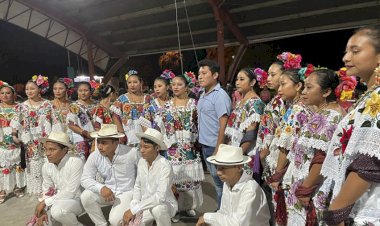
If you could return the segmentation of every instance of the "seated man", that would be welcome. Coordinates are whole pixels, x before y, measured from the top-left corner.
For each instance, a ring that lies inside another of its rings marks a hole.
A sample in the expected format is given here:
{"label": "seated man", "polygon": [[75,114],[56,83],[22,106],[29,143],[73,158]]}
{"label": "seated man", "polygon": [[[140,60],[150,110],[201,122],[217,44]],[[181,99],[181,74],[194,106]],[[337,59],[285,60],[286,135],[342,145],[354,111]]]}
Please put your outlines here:
{"label": "seated man", "polygon": [[206,213],[200,217],[196,225],[197,226],[203,226],[207,225],[218,226],[234,226],[238,225],[251,226],[263,226],[269,225],[270,215],[268,206],[265,194],[256,181],[255,181],[243,171],[243,164],[247,163],[251,161],[250,157],[243,156],[241,148],[223,144],[221,144],[216,155],[208,157],[207,161],[217,166],[217,174],[224,183],[222,196],[221,207],[216,213]]}
{"label": "seated man", "polygon": [[149,128],[143,133],[137,133],[136,136],[141,138],[140,149],[142,158],[140,160],[138,164],[137,177],[133,194],[133,200],[131,203],[131,208],[124,213],[123,221],[123,225],[129,224],[131,220],[138,225],[137,221],[142,221],[142,225],[152,225],[155,220],[157,226],[166,226],[171,225],[171,218],[175,216],[178,208],[177,202],[171,189],[174,175],[173,170],[169,162],[163,157],[159,153],[160,150],[166,150],[167,148],[163,141],[163,137],[161,133],[154,129]]}
{"label": "seated man", "polygon": [[37,225],[70,225],[74,226],[79,225],[83,225],[77,220],[77,216],[83,212],[80,200],[80,180],[82,173],[84,164],[81,158],[68,153],[69,148],[73,148],[66,133],[56,131],[50,133],[49,138],[41,138],[40,141],[45,145],[46,155],[48,162],[44,163],[42,170],[43,182],[42,187],[44,196],[42,201],[36,206],[35,214],[37,217]]}
{"label": "seated man", "polygon": [[[97,138],[97,148],[89,157],[84,167],[81,183],[84,189],[81,196],[82,205],[96,226],[106,226],[108,223],[103,214],[101,207],[113,205],[109,215],[109,222],[114,226],[118,226],[123,217],[124,210],[129,209],[133,193],[133,188],[135,181],[137,164],[139,157],[136,148],[131,148],[127,146],[119,144],[119,138],[124,137],[124,133],[118,133],[116,125],[110,124],[104,124],[99,131],[91,133],[91,137]],[[104,183],[100,183],[96,179],[97,172],[104,181]]]}

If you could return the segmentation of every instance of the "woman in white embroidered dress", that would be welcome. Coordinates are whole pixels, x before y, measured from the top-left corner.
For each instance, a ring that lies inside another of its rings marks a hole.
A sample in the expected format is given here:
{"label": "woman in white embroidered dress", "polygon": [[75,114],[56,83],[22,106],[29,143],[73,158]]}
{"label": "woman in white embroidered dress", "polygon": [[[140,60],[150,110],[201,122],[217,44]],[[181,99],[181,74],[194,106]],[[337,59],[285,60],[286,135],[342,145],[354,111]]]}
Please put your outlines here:
{"label": "woman in white embroidered dress", "polygon": [[348,76],[356,75],[366,83],[369,87],[367,91],[357,102],[352,111],[347,114],[338,125],[330,144],[321,172],[325,176],[327,180],[332,179],[334,186],[332,192],[332,200],[327,210],[323,214],[323,220],[329,225],[344,225],[344,223],[348,223],[356,225],[380,225],[380,207],[379,203],[380,197],[380,93],[379,79],[380,77],[380,27],[365,27],[356,31],[353,36],[349,39],[346,48],[346,52],[343,58],[347,71]]}
{"label": "woman in white embroidered dress", "polygon": [[120,96],[113,104],[110,109],[113,115],[114,121],[118,128],[119,132],[125,133],[126,137],[120,139],[122,143],[128,142],[126,143],[130,146],[137,146],[140,142],[135,133],[143,131],[141,123],[140,116],[143,116],[145,112],[149,106],[150,102],[150,95],[144,94],[142,92],[142,80],[137,71],[131,69],[126,76],[128,91],[127,93]]}
{"label": "woman in white embroidered dress", "polygon": [[53,113],[58,122],[53,125],[52,128],[53,131],[59,131],[66,132],[67,130],[66,119],[69,112],[70,101],[69,98],[74,91],[73,89],[74,87],[74,83],[72,79],[68,78],[60,78],[54,83],[53,88],[54,98],[51,102],[53,109]]}
{"label": "woman in white embroidered dress", "polygon": [[320,170],[325,157],[328,145],[335,130],[337,125],[341,119],[344,111],[336,101],[335,90],[339,83],[339,79],[334,71],[327,69],[315,69],[312,65],[301,69],[299,73],[304,73],[306,78],[303,93],[303,103],[315,110],[310,118],[303,127],[298,140],[293,149],[287,157],[289,161],[289,166],[287,171],[284,176],[284,180],[290,180],[290,188],[286,200],[286,204],[288,212],[289,225],[301,225],[314,226],[318,221],[316,217],[317,213],[311,200],[322,181],[320,174]]}
{"label": "woman in white embroidered dress", "polygon": [[170,85],[171,81],[175,76],[175,74],[169,70],[164,70],[162,74],[154,80],[154,97],[156,97],[151,100],[151,103],[148,108],[146,112],[145,110],[144,116],[141,116],[140,119],[143,126],[147,128],[153,128],[161,130],[163,130],[163,128],[158,128],[157,125],[162,125],[162,122],[155,122],[160,119],[155,116],[159,115],[161,110],[162,110],[167,102],[170,98]]}
{"label": "woman in white embroidered dress", "polygon": [[13,139],[12,128],[10,125],[11,121],[18,111],[19,106],[15,101],[15,89],[6,82],[0,81],[0,153],[0,204],[4,202],[6,197],[6,194],[13,191],[16,197],[22,197],[24,193],[22,188],[26,185],[25,182],[25,175],[24,171],[21,166],[21,151],[20,146],[15,143]]}
{"label": "woman in white embroidered dress", "polygon": [[[259,83],[258,78],[253,69],[243,68],[238,74],[236,80],[236,90],[242,95],[242,99],[237,102],[235,107],[229,117],[226,128],[225,134],[229,141],[229,144],[236,147],[242,147],[243,154],[247,155],[248,151],[252,149],[255,145],[256,138],[257,134],[258,124],[260,121],[260,116],[262,115],[265,105],[255,91],[259,91]],[[252,175],[251,167],[246,164],[244,168],[248,175]]]}
{"label": "woman in white embroidered dress", "polygon": [[42,189],[42,166],[44,163],[44,149],[42,145],[39,141],[39,138],[46,137],[50,134],[52,126],[56,121],[53,121],[53,110],[50,101],[44,99],[40,96],[47,92],[49,87],[47,77],[39,75],[34,77],[26,83],[25,90],[28,99],[19,105],[19,110],[14,118],[12,119],[11,124],[15,136],[13,136],[14,141],[18,144],[22,142],[26,150],[26,159],[27,167],[26,165],[27,193],[41,195]]}
{"label": "woman in white embroidered dress", "polygon": [[68,114],[66,122],[70,131],[70,138],[76,148],[77,153],[82,159],[86,159],[90,153],[91,143],[92,137],[91,139],[90,133],[94,131],[94,128],[92,120],[93,113],[96,103],[91,99],[92,93],[92,88],[89,82],[85,81],[80,81],[77,85],[78,100],[70,104],[70,111]]}
{"label": "woman in white embroidered dress", "polygon": [[301,102],[301,92],[303,87],[304,79],[302,75],[298,74],[299,70],[297,69],[292,69],[290,70],[285,70],[281,76],[280,81],[279,93],[284,101],[286,101],[289,107],[282,119],[280,125],[276,131],[276,143],[272,144],[277,146],[278,154],[272,151],[271,151],[270,155],[278,155],[277,162],[271,162],[269,166],[271,166],[272,176],[268,179],[268,183],[272,186],[273,191],[276,193],[273,199],[276,203],[276,210],[275,213],[277,225],[285,225],[289,222],[293,222],[290,219],[286,220],[287,209],[286,211],[285,197],[292,184],[291,178],[284,176],[287,171],[292,171],[293,165],[289,164],[289,159],[292,159],[294,154],[294,148],[300,135],[300,131],[306,124],[311,114],[310,110]]}
{"label": "woman in white embroidered dress", "polygon": [[[159,118],[163,125],[159,125],[159,128],[164,128],[164,142],[169,147],[164,156],[170,161],[174,171],[174,181],[178,195],[178,205],[179,211],[186,211],[189,216],[195,216],[195,209],[203,204],[203,197],[201,183],[204,179],[204,176],[200,153],[196,150],[195,145],[198,137],[196,100],[188,97],[188,90],[191,79],[185,75],[175,76],[172,82],[173,93],[174,97],[166,103],[165,107],[161,112]],[[179,221],[179,213],[172,220]]]}

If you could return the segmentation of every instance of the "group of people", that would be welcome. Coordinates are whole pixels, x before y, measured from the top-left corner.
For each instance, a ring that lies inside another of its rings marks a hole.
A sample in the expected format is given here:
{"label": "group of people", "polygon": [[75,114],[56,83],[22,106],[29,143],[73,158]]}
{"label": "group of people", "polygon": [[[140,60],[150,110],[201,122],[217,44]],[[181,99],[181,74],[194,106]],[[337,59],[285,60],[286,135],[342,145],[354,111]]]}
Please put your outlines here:
{"label": "group of people", "polygon": [[[54,100],[50,101],[42,98],[49,86],[48,78],[40,75],[32,78],[26,85],[27,101],[15,103],[15,89],[5,82],[0,82],[0,139],[0,166],[2,173],[0,180],[0,202],[4,202],[8,193],[12,192],[20,198],[25,192],[40,196],[31,225],[53,224],[58,222],[64,225],[81,225],[76,216],[86,212],[96,225],[135,225],[169,225],[180,220],[182,213],[195,218],[195,210],[204,203],[201,182],[205,179],[202,158],[215,184],[217,208],[200,216],[196,225],[342,225],[346,224],[365,225],[380,225],[379,187],[380,179],[379,121],[380,113],[380,29],[376,27],[364,27],[357,30],[348,41],[343,61],[346,67],[338,72],[309,64],[302,68],[302,56],[288,52],[281,53],[266,72],[261,69],[242,68],[237,74],[235,85],[240,97],[235,104],[218,82],[219,67],[216,62],[206,59],[199,62],[198,81],[191,72],[176,76],[171,70],[165,70],[154,82],[154,95],[142,94],[142,79],[134,69],[126,75],[128,92],[118,97],[118,89],[111,85],[97,84],[87,78],[60,78],[53,84]],[[261,100],[259,90],[264,87],[269,88],[275,95],[267,104]],[[355,97],[355,87],[358,82],[355,76],[368,86],[367,92]],[[112,206],[108,222],[101,211],[101,206]],[[97,103],[91,98],[95,88],[102,99]],[[69,96],[76,88],[78,101],[70,102]],[[340,101],[348,99],[353,104],[350,109]],[[200,91],[195,95],[190,91]],[[25,165],[21,161],[25,155]]]}

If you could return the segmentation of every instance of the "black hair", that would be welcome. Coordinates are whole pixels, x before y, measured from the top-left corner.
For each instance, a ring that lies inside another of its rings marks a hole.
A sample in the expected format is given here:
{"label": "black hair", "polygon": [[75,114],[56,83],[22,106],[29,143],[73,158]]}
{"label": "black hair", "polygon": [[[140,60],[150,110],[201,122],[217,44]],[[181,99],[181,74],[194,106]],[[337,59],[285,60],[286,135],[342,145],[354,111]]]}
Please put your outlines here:
{"label": "black hair", "polygon": [[87,85],[91,92],[92,90],[92,88],[90,83],[88,82],[83,81],[81,82],[76,83],[76,87],[79,88],[80,85]]}
{"label": "black hair", "polygon": [[189,83],[184,75],[176,75],[175,78],[177,78],[177,77],[184,81],[186,87],[188,87]]}
{"label": "black hair", "polygon": [[279,66],[281,71],[284,71],[285,70],[284,65],[285,64],[281,61],[277,60],[276,61],[272,63],[272,65],[275,64]]}
{"label": "black hair", "polygon": [[220,73],[220,67],[217,63],[217,62],[214,61],[209,59],[205,59],[201,60],[198,64],[198,67],[200,67],[198,68],[208,66],[209,68],[213,75],[215,73]]}
{"label": "black hair", "polygon": [[170,84],[169,80],[164,78],[160,76],[158,77],[156,77],[154,81],[155,82],[156,81],[160,81],[164,82],[166,86],[169,86]]}
{"label": "black hair", "polygon": [[105,98],[109,97],[111,94],[115,92],[115,88],[113,86],[109,85],[101,84],[99,88],[99,92],[100,96],[102,99]]}
{"label": "black hair", "polygon": [[154,145],[153,146],[153,147],[160,146],[158,144],[151,140],[146,138],[141,138],[141,140],[145,143]]}
{"label": "black hair", "polygon": [[255,80],[256,82],[254,86],[253,85],[253,90],[258,94],[259,94],[261,90],[260,91],[259,80],[258,82],[257,77],[253,70],[250,68],[243,68],[239,71],[242,72],[244,72],[248,77],[249,78],[249,82],[252,82],[250,81]]}
{"label": "black hair", "polygon": [[[36,82],[31,79],[27,81],[26,84],[29,83],[33,83],[39,88],[37,89],[41,89],[40,86],[38,86]],[[26,88],[26,85],[25,86]]]}
{"label": "black hair", "polygon": [[360,28],[356,30],[355,30],[354,34],[363,33],[368,36],[371,40],[374,46],[376,53],[380,53],[380,26],[365,26]]}
{"label": "black hair", "polygon": [[332,90],[331,91],[330,95],[326,98],[327,102],[332,102],[336,100],[337,98],[335,94],[335,90],[337,86],[338,86],[340,81],[338,76],[333,70],[329,69],[318,69],[318,70],[311,72],[316,74],[318,79],[318,83],[320,86],[322,90],[326,90],[330,88]]}
{"label": "black hair", "polygon": [[[131,75],[130,76],[129,74],[128,79],[134,76],[137,77],[141,84],[142,82],[143,84],[143,80],[142,77],[139,76],[139,74],[133,74]],[[128,80],[127,79],[127,81],[128,81]]]}
{"label": "black hair", "polygon": [[69,89],[67,85],[64,81],[64,78],[59,78],[52,84],[59,83],[64,84],[64,85],[67,91]]}
{"label": "black hair", "polygon": [[296,84],[300,83],[304,84],[304,81],[302,80],[300,75],[298,74],[299,70],[300,69],[286,69],[288,70],[284,70],[282,74],[283,76],[287,76],[290,80]]}

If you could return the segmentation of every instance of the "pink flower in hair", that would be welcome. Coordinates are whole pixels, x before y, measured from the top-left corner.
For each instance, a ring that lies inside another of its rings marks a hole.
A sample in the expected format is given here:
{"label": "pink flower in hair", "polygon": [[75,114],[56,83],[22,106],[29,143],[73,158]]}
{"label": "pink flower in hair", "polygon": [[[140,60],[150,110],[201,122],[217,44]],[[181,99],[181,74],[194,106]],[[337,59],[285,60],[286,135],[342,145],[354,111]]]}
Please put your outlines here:
{"label": "pink flower in hair", "polygon": [[277,56],[277,60],[278,59],[284,63],[284,68],[287,69],[297,69],[301,68],[301,66],[302,56],[299,54],[294,54],[290,52],[283,52],[283,53]]}

